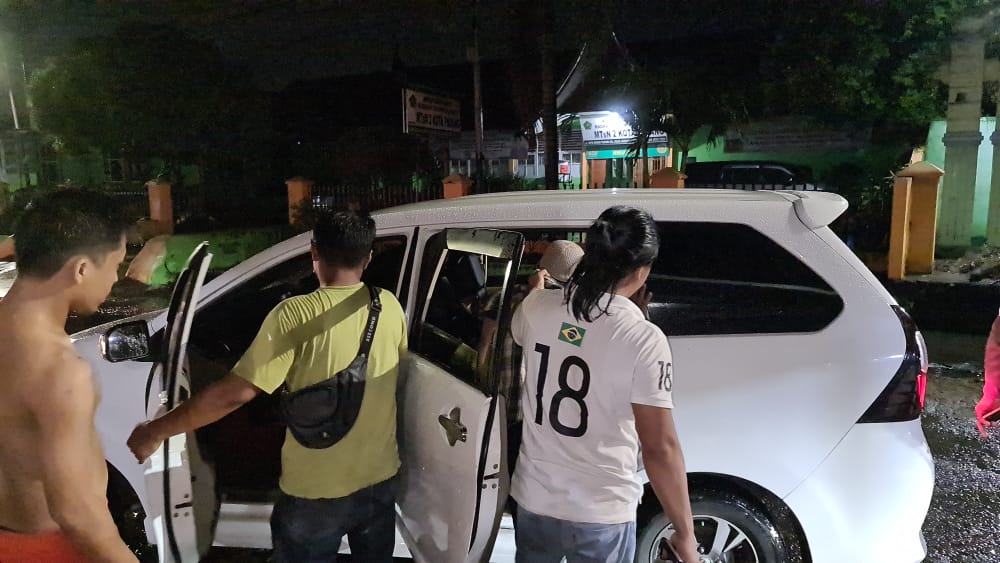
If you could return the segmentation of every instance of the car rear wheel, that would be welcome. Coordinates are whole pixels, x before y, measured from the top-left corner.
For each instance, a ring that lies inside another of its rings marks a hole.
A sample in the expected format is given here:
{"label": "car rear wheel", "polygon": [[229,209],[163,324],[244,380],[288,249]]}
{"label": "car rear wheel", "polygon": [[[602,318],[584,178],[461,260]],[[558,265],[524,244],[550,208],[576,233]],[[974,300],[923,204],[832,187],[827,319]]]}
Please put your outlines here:
{"label": "car rear wheel", "polygon": [[[760,509],[741,498],[727,493],[706,492],[692,494],[692,509],[694,517],[694,529],[699,551],[703,556],[702,562],[719,563],[776,563],[784,560],[784,543],[778,531]],[[656,561],[658,545],[662,538],[670,538],[675,530],[662,512],[658,512],[644,523],[640,523],[637,542],[636,563],[652,563]]]}
{"label": "car rear wheel", "polygon": [[125,479],[109,464],[109,478],[107,491],[108,507],[112,517],[119,531],[119,535],[137,558],[140,563],[151,563],[157,561],[157,551],[155,546],[149,543],[144,525],[146,514],[138,498]]}

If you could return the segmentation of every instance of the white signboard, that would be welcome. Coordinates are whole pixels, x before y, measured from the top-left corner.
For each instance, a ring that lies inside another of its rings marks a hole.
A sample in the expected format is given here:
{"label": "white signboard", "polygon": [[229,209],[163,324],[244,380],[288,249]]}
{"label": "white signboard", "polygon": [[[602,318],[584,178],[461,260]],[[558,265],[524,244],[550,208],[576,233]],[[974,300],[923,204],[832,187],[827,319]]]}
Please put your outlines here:
{"label": "white signboard", "polygon": [[[484,133],[483,146],[483,158],[489,160],[526,159],[528,150],[527,140],[510,132],[488,131]],[[476,160],[476,145],[475,134],[471,132],[464,132],[459,138],[449,140],[449,157],[454,160]]]}
{"label": "white signboard", "polygon": [[[594,112],[579,114],[583,143],[588,146],[603,145],[629,145],[635,141],[635,134],[631,126],[627,123],[616,112]],[[653,133],[649,139],[649,144],[662,144],[667,142],[667,137],[665,133]]]}
{"label": "white signboard", "polygon": [[424,131],[457,133],[461,131],[461,115],[460,104],[458,100],[426,93],[410,89],[403,89],[404,121],[404,132]]}

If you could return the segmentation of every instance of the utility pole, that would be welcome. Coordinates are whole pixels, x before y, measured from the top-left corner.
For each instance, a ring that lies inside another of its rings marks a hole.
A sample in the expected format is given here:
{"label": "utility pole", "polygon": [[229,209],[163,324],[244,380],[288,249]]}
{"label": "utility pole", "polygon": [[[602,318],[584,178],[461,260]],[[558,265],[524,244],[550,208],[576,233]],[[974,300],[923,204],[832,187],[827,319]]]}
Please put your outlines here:
{"label": "utility pole", "polygon": [[2,62],[4,72],[4,76],[7,82],[8,96],[14,124],[14,128],[19,130],[20,128],[14,92],[14,80],[9,68],[8,59],[8,51],[6,48],[7,44],[3,37],[0,37],[0,62]]}
{"label": "utility pole", "polygon": [[473,28],[473,38],[474,44],[472,48],[474,92],[474,112],[476,155],[476,193],[482,193],[484,181],[483,126],[483,118],[481,88],[481,78],[479,44],[478,16],[479,2],[476,0],[474,5]]}

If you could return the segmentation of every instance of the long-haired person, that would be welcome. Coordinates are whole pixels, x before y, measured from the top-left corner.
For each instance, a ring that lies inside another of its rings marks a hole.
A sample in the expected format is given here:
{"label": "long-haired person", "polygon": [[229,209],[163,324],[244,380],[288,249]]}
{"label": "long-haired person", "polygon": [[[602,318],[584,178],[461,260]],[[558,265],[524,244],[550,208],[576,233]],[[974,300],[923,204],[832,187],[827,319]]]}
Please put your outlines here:
{"label": "long-haired person", "polygon": [[535,290],[528,295],[513,317],[512,331],[515,341],[523,347],[527,373],[522,394],[524,417],[523,439],[511,491],[519,506],[516,531],[517,563],[567,562],[632,562],[635,550],[635,514],[644,487],[637,473],[640,444],[645,468],[655,492],[675,530],[671,542],[683,562],[698,562],[683,456],[671,414],[672,362],[667,339],[629,298],[643,287],[660,248],[656,224],[647,212],[618,205],[604,211],[587,231],[585,254],[564,290]]}

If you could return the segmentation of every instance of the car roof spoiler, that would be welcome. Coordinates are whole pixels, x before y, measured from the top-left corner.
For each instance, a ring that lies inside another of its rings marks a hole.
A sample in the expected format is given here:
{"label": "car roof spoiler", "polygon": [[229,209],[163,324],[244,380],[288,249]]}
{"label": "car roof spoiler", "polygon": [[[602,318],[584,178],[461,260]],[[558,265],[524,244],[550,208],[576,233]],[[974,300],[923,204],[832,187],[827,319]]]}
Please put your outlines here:
{"label": "car roof spoiler", "polygon": [[848,202],[840,195],[828,192],[818,191],[783,191],[777,192],[793,203],[794,210],[799,219],[810,229],[814,230],[827,226],[844,213],[848,207]]}

